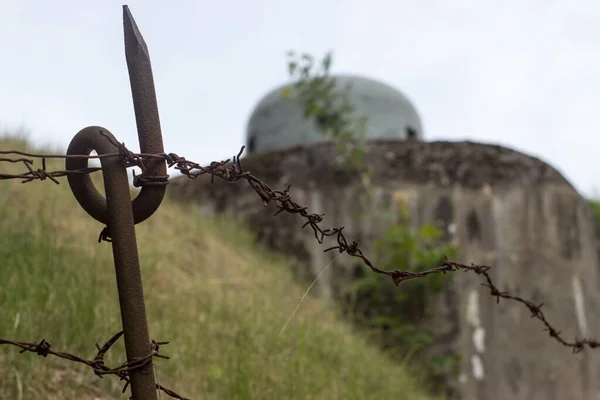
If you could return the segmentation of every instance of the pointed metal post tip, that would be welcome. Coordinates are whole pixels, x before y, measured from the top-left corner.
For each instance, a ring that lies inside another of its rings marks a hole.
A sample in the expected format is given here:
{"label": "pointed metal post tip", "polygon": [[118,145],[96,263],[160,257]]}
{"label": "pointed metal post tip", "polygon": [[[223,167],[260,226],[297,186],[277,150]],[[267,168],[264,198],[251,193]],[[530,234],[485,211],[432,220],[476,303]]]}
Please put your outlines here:
{"label": "pointed metal post tip", "polygon": [[123,5],[123,20],[126,61],[128,68],[139,137],[141,150],[145,153],[158,153],[163,152],[162,137],[152,69],[149,53],[146,43],[127,5]]}
{"label": "pointed metal post tip", "polygon": [[134,19],[128,6],[123,4],[123,18],[125,38],[126,57],[131,57],[131,50],[141,48],[147,57],[149,58],[148,48],[144,39]]}
{"label": "pointed metal post tip", "polygon": [[[155,154],[164,152],[162,134],[151,63],[147,45],[127,5],[123,5],[123,20],[126,63],[128,70],[140,148],[141,152]],[[160,184],[155,186],[143,186],[141,192],[134,200],[135,209],[146,212],[142,217],[149,217],[158,208],[165,194],[165,186]],[[165,160],[157,159],[144,161],[146,169],[146,178],[150,179],[154,177],[158,180],[168,177]]]}

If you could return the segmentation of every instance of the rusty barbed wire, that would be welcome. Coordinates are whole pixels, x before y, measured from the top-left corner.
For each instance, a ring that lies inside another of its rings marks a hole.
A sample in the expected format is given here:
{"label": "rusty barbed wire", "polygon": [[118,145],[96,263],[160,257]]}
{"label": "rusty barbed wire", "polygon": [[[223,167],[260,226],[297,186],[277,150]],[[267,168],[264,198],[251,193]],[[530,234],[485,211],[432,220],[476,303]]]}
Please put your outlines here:
{"label": "rusty barbed wire", "polygon": [[[22,183],[27,183],[37,179],[42,180],[49,179],[58,184],[60,183],[54,178],[65,176],[72,173],[91,173],[102,169],[100,168],[89,168],[67,171],[54,171],[50,172],[46,171],[46,157],[42,157],[42,169],[33,169],[33,160],[22,158],[14,159],[4,158],[0,158],[0,162],[19,163],[23,163],[28,170],[29,171],[21,174],[6,174],[0,173],[0,180],[13,179],[22,179]],[[4,152],[0,151],[0,155]]]}
{"label": "rusty barbed wire", "polygon": [[[542,311],[543,303],[537,305],[530,301],[497,288],[488,273],[490,266],[472,264],[468,265],[446,259],[441,266],[420,272],[413,272],[405,270],[383,270],[375,266],[363,253],[356,241],[348,242],[343,233],[344,226],[323,230],[319,225],[323,220],[323,214],[309,213],[306,206],[301,206],[292,200],[289,186],[284,190],[275,190],[249,172],[243,170],[240,159],[245,147],[244,145],[234,158],[218,162],[214,160],[206,167],[173,153],[148,154],[131,152],[123,143],[119,143],[107,137],[118,148],[120,152],[101,156],[75,156],[85,158],[97,158],[121,155],[127,167],[137,166],[142,170],[141,176],[133,174],[135,187],[156,184],[169,184],[165,177],[160,177],[160,181],[146,179],[144,160],[151,159],[161,159],[167,162],[168,167],[177,170],[189,179],[195,179],[203,175],[210,175],[212,183],[216,177],[232,182],[245,179],[263,201],[265,208],[272,201],[278,209],[275,216],[282,212],[298,214],[307,221],[301,227],[310,226],[317,241],[322,244],[326,237],[335,237],[338,245],[324,249],[325,253],[334,250],[358,258],[375,273],[390,277],[397,286],[402,282],[439,273],[455,272],[460,270],[473,272],[484,277],[485,282],[480,284],[490,290],[490,295],[496,297],[498,304],[501,298],[518,302],[528,308],[532,317],[540,320],[548,334],[564,346],[572,348],[574,353],[580,352],[587,346],[592,349],[600,348],[600,342],[594,339],[576,339],[569,341],[563,338],[560,331],[552,326]],[[41,180],[63,176],[73,173],[91,173],[102,168],[90,168],[68,171],[46,171],[45,158],[66,158],[66,155],[52,155],[28,153],[16,151],[0,151],[0,154],[11,155],[11,154],[42,159],[42,169],[33,170],[32,160],[20,158],[16,159],[0,158],[0,162],[5,161],[14,163],[23,162],[29,171],[22,174],[0,174],[0,179],[23,179],[21,183],[27,183],[37,179]],[[109,345],[110,341],[98,351],[98,355],[92,362],[64,353],[47,352],[55,355],[91,366],[96,374],[114,374],[125,380],[128,369],[135,368],[129,364],[125,364],[119,368],[111,370],[104,366],[102,359],[104,352],[100,350]],[[21,346],[26,351],[39,352],[42,344],[15,342],[0,339],[0,344],[10,344]],[[108,231],[105,227],[100,234],[99,241],[111,241]],[[184,399],[177,394],[160,386],[162,391],[175,398]]]}
{"label": "rusty barbed wire", "polygon": [[[151,352],[144,358],[126,362],[115,368],[108,367],[104,362],[104,356],[108,351],[118,340],[123,334],[123,330],[112,336],[102,347],[96,344],[97,351],[96,355],[92,360],[88,360],[75,355],[63,352],[58,352],[51,349],[51,344],[44,339],[39,342],[31,342],[13,341],[4,339],[0,339],[0,344],[6,344],[15,346],[21,348],[20,353],[28,352],[32,352],[44,357],[51,355],[74,362],[83,364],[93,369],[95,375],[101,378],[105,375],[114,375],[126,382],[121,392],[125,392],[130,382],[129,377],[129,373],[134,370],[142,367],[149,363],[153,357],[169,359],[169,357],[159,354],[159,346],[168,344],[170,342],[157,342],[153,340],[151,344]],[[156,388],[175,399],[182,400],[191,400],[180,395],[174,391],[157,384]]]}

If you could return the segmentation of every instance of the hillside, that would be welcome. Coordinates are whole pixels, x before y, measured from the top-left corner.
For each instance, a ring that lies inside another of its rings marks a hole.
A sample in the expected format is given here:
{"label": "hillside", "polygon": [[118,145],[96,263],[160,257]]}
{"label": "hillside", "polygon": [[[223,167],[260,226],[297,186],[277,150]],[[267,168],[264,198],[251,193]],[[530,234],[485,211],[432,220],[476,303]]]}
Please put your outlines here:
{"label": "hillside", "polygon": [[[426,399],[417,389],[419,383],[409,377],[402,367],[394,364],[362,338],[354,335],[324,303],[307,296],[282,335],[278,335],[300,300],[306,287],[295,284],[282,256],[275,256],[255,247],[249,234],[231,221],[194,218],[194,207],[177,205],[167,200],[152,218],[136,227],[151,337],[158,341],[171,341],[160,349],[171,360],[156,360],[160,384],[193,399]],[[114,269],[110,244],[96,242],[102,226],[82,210],[71,193],[66,178],[59,178],[60,186],[48,180],[22,184],[17,180],[0,180],[0,217],[3,231],[0,237],[0,338],[31,342],[46,339],[55,349],[92,359],[96,343],[102,344],[121,328]],[[0,347],[0,399],[124,399],[121,382],[115,377],[96,378],[90,370],[51,356],[43,358],[32,353],[20,354],[15,347],[4,345]],[[107,356],[107,364],[114,367],[123,361],[123,345],[120,341]],[[25,140],[0,138],[0,149],[27,149]],[[24,165],[0,163],[0,173],[24,172]],[[48,170],[63,169],[63,160],[48,161]]]}

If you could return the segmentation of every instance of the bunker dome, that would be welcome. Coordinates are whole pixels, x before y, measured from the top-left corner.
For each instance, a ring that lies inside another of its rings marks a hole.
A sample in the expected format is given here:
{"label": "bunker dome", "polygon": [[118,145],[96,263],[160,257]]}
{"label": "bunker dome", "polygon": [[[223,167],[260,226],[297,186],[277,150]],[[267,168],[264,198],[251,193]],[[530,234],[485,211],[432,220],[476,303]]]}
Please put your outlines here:
{"label": "bunker dome", "polygon": [[[367,116],[366,135],[368,139],[423,139],[422,124],[415,108],[403,93],[390,86],[372,79],[353,75],[331,75],[335,79],[336,89],[342,90],[350,83],[349,100],[355,108],[357,116]],[[247,128],[247,153],[256,153],[281,149],[292,146],[315,143],[327,140],[317,128],[314,122],[303,117],[302,109],[300,103],[292,98],[284,100],[283,89],[291,84],[286,84],[278,87],[266,94],[259,102],[251,114]]]}

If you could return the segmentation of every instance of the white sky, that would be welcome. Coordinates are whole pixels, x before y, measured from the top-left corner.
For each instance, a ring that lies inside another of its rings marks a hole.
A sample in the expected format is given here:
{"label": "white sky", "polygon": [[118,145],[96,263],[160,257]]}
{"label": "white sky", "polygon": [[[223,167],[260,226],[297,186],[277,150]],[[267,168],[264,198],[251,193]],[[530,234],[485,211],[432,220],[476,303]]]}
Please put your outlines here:
{"label": "white sky", "polygon": [[[170,1],[130,0],[128,4],[150,49],[159,104],[165,149],[203,164],[235,155],[245,140],[245,128],[250,111],[264,93],[287,80],[285,52],[291,49],[321,57],[327,50],[334,50],[333,72],[361,74],[379,79],[403,91],[413,101],[423,120],[426,140],[472,140],[506,145],[550,162],[586,195],[595,195],[600,188],[596,159],[600,149],[600,137],[595,134],[600,126],[600,1],[505,0],[501,1],[453,0],[306,0],[293,2],[272,0]],[[71,137],[84,126],[102,125],[134,151],[139,150],[123,45],[122,1],[38,1],[0,0],[0,129],[25,128],[36,142],[56,144],[65,152]]]}

